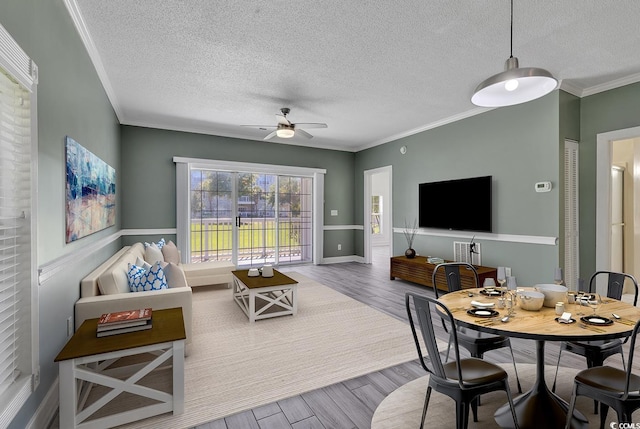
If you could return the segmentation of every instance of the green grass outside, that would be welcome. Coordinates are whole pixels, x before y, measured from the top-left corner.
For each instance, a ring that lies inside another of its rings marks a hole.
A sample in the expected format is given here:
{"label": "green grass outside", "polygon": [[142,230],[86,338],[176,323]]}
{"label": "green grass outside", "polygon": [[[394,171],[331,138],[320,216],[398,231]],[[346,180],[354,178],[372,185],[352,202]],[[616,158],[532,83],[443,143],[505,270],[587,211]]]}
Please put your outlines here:
{"label": "green grass outside", "polygon": [[[191,224],[191,252],[199,252],[204,250],[223,249],[232,249],[233,225],[219,225],[212,223],[205,225],[195,222]],[[273,220],[255,220],[252,222],[248,220],[243,220],[243,224],[240,228],[238,234],[238,242],[239,248],[272,248],[276,246],[276,222]],[[300,245],[298,232],[299,227],[297,222],[293,222],[281,221],[279,232],[279,247],[295,247]]]}

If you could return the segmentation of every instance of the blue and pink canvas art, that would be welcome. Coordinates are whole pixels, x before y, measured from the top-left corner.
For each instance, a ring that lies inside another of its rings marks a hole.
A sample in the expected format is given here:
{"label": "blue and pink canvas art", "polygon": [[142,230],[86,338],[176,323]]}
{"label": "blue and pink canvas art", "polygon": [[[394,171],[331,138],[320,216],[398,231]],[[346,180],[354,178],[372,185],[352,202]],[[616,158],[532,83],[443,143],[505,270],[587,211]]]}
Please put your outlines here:
{"label": "blue and pink canvas art", "polygon": [[70,137],[66,137],[66,243],[71,242],[111,226],[115,225],[115,214],[116,184],[115,169],[82,146]]}

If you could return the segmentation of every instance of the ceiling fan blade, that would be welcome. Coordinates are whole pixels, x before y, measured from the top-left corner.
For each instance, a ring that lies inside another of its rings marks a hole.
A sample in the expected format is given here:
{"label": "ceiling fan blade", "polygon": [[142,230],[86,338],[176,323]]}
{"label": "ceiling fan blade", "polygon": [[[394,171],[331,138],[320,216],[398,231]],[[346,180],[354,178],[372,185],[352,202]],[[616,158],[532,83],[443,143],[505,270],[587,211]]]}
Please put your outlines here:
{"label": "ceiling fan blade", "polygon": [[266,136],[263,140],[268,140],[276,136],[277,131],[274,131],[272,132]]}
{"label": "ceiling fan blade", "polygon": [[305,137],[309,139],[313,138],[313,136],[307,132],[302,129],[298,128],[295,128],[295,135],[299,135]]}
{"label": "ceiling fan blade", "polygon": [[328,127],[327,124],[323,123],[297,123],[294,125],[298,128],[303,128],[307,129],[314,128],[326,128]]}
{"label": "ceiling fan blade", "polygon": [[272,125],[239,125],[243,127],[258,128],[262,129],[271,128],[277,128],[276,126]]}
{"label": "ceiling fan blade", "polygon": [[276,116],[278,123],[281,124],[289,126],[291,125],[291,123],[283,114],[277,113]]}

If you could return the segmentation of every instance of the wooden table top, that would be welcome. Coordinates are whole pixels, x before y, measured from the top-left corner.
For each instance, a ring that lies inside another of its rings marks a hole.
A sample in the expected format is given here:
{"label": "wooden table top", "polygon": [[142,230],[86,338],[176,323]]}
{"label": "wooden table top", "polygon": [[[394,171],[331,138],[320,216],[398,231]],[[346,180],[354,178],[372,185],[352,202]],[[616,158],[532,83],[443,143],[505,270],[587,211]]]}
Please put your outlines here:
{"label": "wooden table top", "polygon": [[[565,311],[572,313],[572,318],[576,319],[576,323],[564,324],[556,322],[555,308],[542,307],[539,311],[528,311],[516,306],[514,315],[508,322],[504,323],[497,319],[492,322],[487,319],[470,315],[465,311],[471,308],[471,301],[475,300],[483,303],[488,302],[495,302],[497,308],[497,298],[488,297],[479,293],[480,289],[467,289],[446,294],[440,297],[439,301],[447,306],[459,324],[486,332],[515,337],[538,340],[567,341],[605,339],[619,338],[630,335],[636,322],[640,319],[640,309],[627,303],[603,297],[604,302],[597,312],[598,315],[614,320],[612,325],[605,326],[599,325],[595,326],[589,325],[585,328],[581,328],[580,317],[576,313],[581,311],[586,315],[594,314],[590,307],[582,307],[576,304],[565,304]],[[507,309],[493,308],[500,313],[499,318],[507,315]],[[612,317],[612,313],[619,315],[621,320],[617,321]],[[469,297],[468,292],[472,292],[475,296]]]}
{"label": "wooden table top", "polygon": [[245,285],[250,289],[265,287],[286,285],[297,284],[298,282],[275,269],[273,270],[274,276],[272,277],[264,277],[260,276],[250,277],[248,275],[248,270],[238,270],[232,271],[232,274]]}
{"label": "wooden table top", "polygon": [[96,337],[98,318],[85,320],[54,360],[55,362],[116,351],[186,339],[182,308],[173,308],[162,310],[152,310],[152,328],[145,330],[102,337]]}

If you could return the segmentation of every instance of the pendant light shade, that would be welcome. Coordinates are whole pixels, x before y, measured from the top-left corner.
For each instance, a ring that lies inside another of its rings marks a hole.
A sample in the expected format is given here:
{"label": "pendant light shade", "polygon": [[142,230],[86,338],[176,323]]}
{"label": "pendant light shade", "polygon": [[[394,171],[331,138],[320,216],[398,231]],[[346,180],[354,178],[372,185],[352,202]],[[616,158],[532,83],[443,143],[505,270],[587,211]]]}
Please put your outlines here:
{"label": "pendant light shade", "polygon": [[[497,107],[514,105],[530,101],[541,97],[553,91],[557,86],[557,81],[548,70],[537,68],[519,68],[518,59],[511,54],[510,58],[506,62],[504,71],[488,78],[478,85],[471,99],[473,104],[483,107]],[[511,0],[511,52],[513,44],[513,0]]]}

